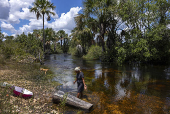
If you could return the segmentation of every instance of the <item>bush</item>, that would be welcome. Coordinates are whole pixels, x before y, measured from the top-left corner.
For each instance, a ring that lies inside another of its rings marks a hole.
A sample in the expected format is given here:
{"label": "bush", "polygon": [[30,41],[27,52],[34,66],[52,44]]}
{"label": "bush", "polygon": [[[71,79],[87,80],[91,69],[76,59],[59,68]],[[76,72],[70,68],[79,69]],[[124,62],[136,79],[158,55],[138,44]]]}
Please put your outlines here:
{"label": "bush", "polygon": [[73,47],[69,47],[69,49],[68,53],[75,56],[77,51],[76,47],[72,48]]}
{"label": "bush", "polygon": [[118,48],[118,46],[116,49],[118,53],[117,61],[120,65],[121,64],[125,61],[126,57],[126,49],[125,49],[122,47]]}
{"label": "bush", "polygon": [[0,55],[0,64],[5,64],[5,59],[3,55],[1,53]]}
{"label": "bush", "polygon": [[52,53],[59,54],[63,53],[63,51],[58,43],[56,46],[56,50],[54,50],[54,44],[52,44],[51,47]]}
{"label": "bush", "polygon": [[4,47],[3,48],[3,53],[5,56],[5,58],[10,58],[13,54],[14,56],[14,49],[12,47],[8,47],[6,46]]}
{"label": "bush", "polygon": [[87,55],[83,56],[84,59],[88,59],[91,60],[96,59],[100,59],[100,58],[102,54],[102,47],[98,46],[94,46],[94,45],[90,47],[88,52]]}

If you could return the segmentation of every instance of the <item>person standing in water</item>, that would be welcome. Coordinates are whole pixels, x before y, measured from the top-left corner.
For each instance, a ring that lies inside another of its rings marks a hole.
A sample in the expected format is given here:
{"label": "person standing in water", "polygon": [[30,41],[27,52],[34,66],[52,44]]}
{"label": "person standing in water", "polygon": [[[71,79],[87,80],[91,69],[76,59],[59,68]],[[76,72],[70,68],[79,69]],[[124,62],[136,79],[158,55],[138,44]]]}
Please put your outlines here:
{"label": "person standing in water", "polygon": [[76,79],[73,83],[75,84],[76,81],[77,83],[77,90],[78,88],[77,98],[79,98],[80,94],[82,99],[83,95],[83,90],[88,88],[87,87],[85,84],[83,71],[82,73],[81,69],[80,71],[80,67],[76,67],[75,70],[76,74],[77,72]]}

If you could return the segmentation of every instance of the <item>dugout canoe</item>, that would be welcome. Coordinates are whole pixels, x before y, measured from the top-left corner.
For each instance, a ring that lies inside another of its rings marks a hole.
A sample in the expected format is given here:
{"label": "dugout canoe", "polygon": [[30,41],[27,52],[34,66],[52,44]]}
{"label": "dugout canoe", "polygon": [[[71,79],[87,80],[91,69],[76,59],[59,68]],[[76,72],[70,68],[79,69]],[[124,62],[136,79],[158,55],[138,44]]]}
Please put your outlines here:
{"label": "dugout canoe", "polygon": [[64,98],[66,98],[65,101],[66,99],[66,104],[69,105],[74,106],[74,107],[86,110],[90,110],[93,106],[93,104],[89,103],[78,98],[72,95],[65,93],[64,92],[59,90],[58,92],[57,90],[57,92],[53,94],[53,101],[54,103],[58,103],[64,100]]}

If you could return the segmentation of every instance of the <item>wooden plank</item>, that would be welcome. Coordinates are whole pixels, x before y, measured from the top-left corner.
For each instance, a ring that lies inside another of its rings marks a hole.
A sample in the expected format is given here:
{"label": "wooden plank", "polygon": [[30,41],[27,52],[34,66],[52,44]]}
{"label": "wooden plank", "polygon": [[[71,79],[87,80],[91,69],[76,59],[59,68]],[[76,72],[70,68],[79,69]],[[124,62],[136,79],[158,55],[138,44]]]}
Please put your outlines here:
{"label": "wooden plank", "polygon": [[63,101],[64,97],[64,95],[67,95],[66,100],[66,104],[69,105],[79,108],[87,110],[90,110],[93,106],[93,104],[89,103],[78,98],[72,95],[64,93],[64,92],[59,90],[59,92],[58,90],[55,94],[54,92],[53,98],[53,102],[56,103],[60,103],[58,102]]}

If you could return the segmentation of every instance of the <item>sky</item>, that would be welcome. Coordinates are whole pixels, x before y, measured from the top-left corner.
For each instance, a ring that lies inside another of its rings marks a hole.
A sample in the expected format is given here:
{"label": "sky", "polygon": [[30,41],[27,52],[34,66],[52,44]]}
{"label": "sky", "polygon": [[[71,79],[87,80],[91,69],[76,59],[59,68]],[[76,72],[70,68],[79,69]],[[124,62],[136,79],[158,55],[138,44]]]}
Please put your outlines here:
{"label": "sky", "polygon": [[[33,32],[34,29],[42,29],[43,27],[43,22],[41,17],[38,21],[35,14],[36,13],[31,13],[29,10],[29,8],[33,6],[33,4],[34,0],[0,0],[0,22],[1,32],[6,36],[14,36],[22,34],[23,32],[26,34]],[[47,16],[45,16],[45,28],[53,28],[56,32],[59,30],[66,30],[64,31],[68,34],[70,34],[72,29],[76,26],[75,25],[74,17],[78,15],[77,14],[81,13],[82,9],[82,0],[50,0],[51,4],[52,2],[56,7],[54,11],[56,15],[55,16],[51,16],[51,21],[47,21]]]}

